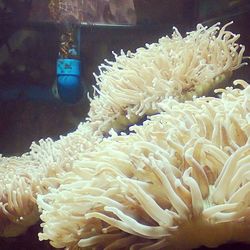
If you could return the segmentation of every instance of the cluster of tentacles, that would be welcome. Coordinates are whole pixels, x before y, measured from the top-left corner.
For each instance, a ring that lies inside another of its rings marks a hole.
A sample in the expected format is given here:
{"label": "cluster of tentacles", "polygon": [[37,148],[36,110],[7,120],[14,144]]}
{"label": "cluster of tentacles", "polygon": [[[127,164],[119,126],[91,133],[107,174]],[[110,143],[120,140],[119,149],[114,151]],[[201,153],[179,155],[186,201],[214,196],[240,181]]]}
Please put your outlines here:
{"label": "cluster of tentacles", "polygon": [[[191,248],[202,245],[215,246],[228,241],[241,241],[248,242],[250,213],[249,195],[250,191],[249,173],[250,137],[250,88],[246,82],[238,80],[243,89],[235,89],[217,90],[221,98],[209,97],[202,97],[231,75],[233,71],[242,66],[244,47],[236,43],[239,36],[225,30],[226,25],[220,29],[217,24],[209,28],[198,25],[197,30],[189,33],[183,38],[176,28],[172,37],[162,37],[159,42],[139,49],[135,52],[121,52],[120,56],[115,55],[115,61],[100,66],[100,75],[95,75],[97,83],[96,94],[91,101],[89,115],[85,122],[79,125],[76,131],[55,141],[48,139],[32,144],[30,152],[20,157],[0,157],[0,236],[14,236],[21,233],[41,217],[43,230],[39,236],[40,240],[49,240],[54,247],[64,247],[68,249],[78,249],[90,247],[98,247],[107,249],[128,248],[132,249]],[[145,116],[149,117],[143,124],[132,126]],[[116,133],[123,130],[130,125],[129,133]]]}
{"label": "cluster of tentacles", "polygon": [[250,86],[242,82],[246,89],[230,89],[224,90],[221,98],[200,98],[183,103],[179,103],[171,98],[159,103],[161,113],[152,117],[140,126],[133,126],[129,135],[117,135],[114,131],[111,137],[103,140],[92,152],[84,153],[74,163],[71,171],[60,176],[61,184],[60,188],[52,188],[47,195],[39,195],[37,201],[42,212],[41,216],[43,231],[39,236],[41,240],[50,239],[53,246],[71,249],[98,246],[104,249],[116,249],[123,246],[133,249],[160,249],[169,246],[169,249],[189,249],[203,245],[214,247],[229,241],[240,241],[249,242],[250,223],[250,164],[250,115]]}

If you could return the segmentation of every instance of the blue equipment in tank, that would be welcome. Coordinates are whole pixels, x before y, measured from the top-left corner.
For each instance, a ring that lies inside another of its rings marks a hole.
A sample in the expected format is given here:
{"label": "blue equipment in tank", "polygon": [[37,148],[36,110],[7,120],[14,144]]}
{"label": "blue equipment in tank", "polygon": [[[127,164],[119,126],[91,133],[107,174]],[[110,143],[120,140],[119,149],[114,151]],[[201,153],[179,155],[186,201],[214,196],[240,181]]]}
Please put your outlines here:
{"label": "blue equipment in tank", "polygon": [[82,94],[81,78],[80,69],[80,60],[76,59],[70,59],[66,58],[68,59],[58,59],[57,62],[57,87],[59,96],[61,100],[67,103],[74,103],[78,101],[81,98]]}
{"label": "blue equipment in tank", "polygon": [[60,46],[59,57],[57,61],[57,67],[56,71],[57,75],[57,89],[59,97],[62,101],[71,104],[76,103],[81,98],[83,94],[83,90],[81,82],[81,73],[80,52],[80,27],[68,27],[68,30],[64,31],[61,36]]}
{"label": "blue equipment in tank", "polygon": [[78,102],[83,96],[84,89],[81,80],[81,72],[80,49],[80,26],[72,25],[67,25],[61,30],[61,34],[59,48],[59,53],[58,58],[56,64],[56,80],[52,86],[46,86],[34,85],[25,83],[13,84],[10,86],[7,84],[0,84],[0,102],[1,100],[5,101],[18,99],[27,100],[39,101],[52,102],[58,102],[58,100],[68,104],[74,104]]}

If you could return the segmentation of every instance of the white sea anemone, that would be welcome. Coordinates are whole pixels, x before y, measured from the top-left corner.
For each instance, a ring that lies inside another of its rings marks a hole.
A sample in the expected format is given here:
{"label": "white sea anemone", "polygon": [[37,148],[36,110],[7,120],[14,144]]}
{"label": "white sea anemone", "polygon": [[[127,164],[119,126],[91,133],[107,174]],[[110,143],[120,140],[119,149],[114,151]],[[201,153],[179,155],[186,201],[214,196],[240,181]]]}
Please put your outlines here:
{"label": "white sea anemone", "polygon": [[183,38],[175,27],[171,38],[167,36],[160,38],[158,43],[146,44],[146,48],[139,48],[133,53],[129,51],[126,53],[122,51],[120,55],[115,55],[115,62],[107,61],[99,67],[100,75],[95,75],[98,88],[94,88],[98,94],[90,104],[89,118],[91,121],[102,120],[103,122],[102,129],[105,131],[111,128],[115,128],[119,129],[133,123],[145,115],[150,115],[157,112],[157,104],[166,98],[172,97],[179,101],[190,99],[194,96],[201,96],[216,88],[219,83],[231,76],[232,72],[243,65],[242,58],[245,47],[236,43],[240,36],[226,30],[227,26],[233,22],[227,24],[220,29],[218,23],[208,28],[198,24],[197,30],[190,32]]}
{"label": "white sea anemone", "polygon": [[123,247],[129,249],[191,249],[202,245],[214,247],[229,241],[245,242],[250,243],[250,195],[250,138],[250,87],[243,81],[238,82],[247,87],[243,90],[230,88],[222,91],[221,98],[200,98],[182,103],[172,99],[166,99],[157,105],[162,110],[160,114],[153,116],[141,126],[135,126],[131,128],[131,135],[114,135],[104,140],[91,152],[82,154],[73,164],[71,172],[60,175],[62,185],[56,189],[51,189],[47,195],[39,195],[37,201],[41,211],[43,232],[39,234],[40,240],[49,240],[54,247],[64,247],[68,249],[84,249],[88,247],[96,247],[102,249],[115,249]]}
{"label": "white sea anemone", "polygon": [[[136,122],[145,115],[161,112],[164,101],[172,97],[178,101],[168,100],[172,102],[183,101],[187,99],[192,99],[193,95],[200,96],[212,89],[224,79],[231,75],[233,71],[242,66],[242,59],[244,47],[237,43],[239,36],[225,30],[228,24],[221,28],[216,24],[209,28],[198,25],[197,30],[189,33],[183,38],[175,28],[172,37],[163,37],[158,42],[139,49],[134,53],[130,52],[122,52],[120,56],[115,55],[115,61],[106,63],[100,66],[100,75],[95,77],[98,85],[95,89],[99,94],[91,101],[89,115],[86,122],[79,125],[76,131],[55,141],[51,139],[41,140],[38,144],[32,143],[30,152],[18,157],[0,157],[0,220],[3,222],[0,227],[0,236],[12,236],[17,235],[26,230],[28,226],[36,222],[39,218],[36,200],[37,194],[47,194],[53,188],[57,189],[62,183],[61,175],[70,175],[75,161],[80,159],[82,153],[91,152],[103,139],[103,135],[107,135],[110,129],[121,130]],[[226,148],[230,153],[237,148],[232,141],[233,146]],[[201,130],[207,125],[205,121],[200,120]],[[231,130],[232,134],[233,139],[239,130]],[[220,123],[220,117],[215,122],[217,127]],[[223,127],[221,132],[216,130],[216,133],[224,133]],[[214,131],[214,139],[218,139]],[[237,119],[232,122],[237,125]],[[209,117],[209,113],[204,115]],[[183,192],[187,193],[186,188]],[[212,126],[211,122],[207,124]]]}
{"label": "white sea anemone", "polygon": [[70,171],[71,163],[78,158],[78,153],[82,152],[86,152],[99,142],[102,137],[98,131],[93,129],[95,128],[94,124],[85,123],[79,125],[78,129],[73,133],[63,136],[56,142],[49,138],[45,140],[40,140],[38,144],[32,143],[30,152],[18,157],[0,157],[0,218],[1,222],[0,229],[0,235],[6,237],[18,235],[26,231],[29,226],[35,224],[39,219],[39,215],[36,202],[36,197],[37,193],[42,194],[48,192],[49,187],[56,187],[60,185],[60,180],[56,176],[61,172]]}

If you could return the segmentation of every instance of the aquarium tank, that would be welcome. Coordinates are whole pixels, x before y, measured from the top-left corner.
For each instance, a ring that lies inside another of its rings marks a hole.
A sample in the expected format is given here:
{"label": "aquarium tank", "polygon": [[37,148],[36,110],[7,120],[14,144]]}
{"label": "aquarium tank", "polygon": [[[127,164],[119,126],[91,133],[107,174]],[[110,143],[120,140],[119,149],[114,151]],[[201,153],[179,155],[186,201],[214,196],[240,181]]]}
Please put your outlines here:
{"label": "aquarium tank", "polygon": [[250,249],[250,69],[248,65],[250,56],[250,2],[246,0],[19,0],[0,0],[0,246],[0,250],[81,249],[201,249]]}

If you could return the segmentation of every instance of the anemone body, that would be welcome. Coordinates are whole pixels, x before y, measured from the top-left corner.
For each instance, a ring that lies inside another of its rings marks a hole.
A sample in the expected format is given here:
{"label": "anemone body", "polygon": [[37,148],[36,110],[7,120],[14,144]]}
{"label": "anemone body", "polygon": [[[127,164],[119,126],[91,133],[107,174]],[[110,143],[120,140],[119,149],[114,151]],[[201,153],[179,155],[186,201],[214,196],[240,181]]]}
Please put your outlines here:
{"label": "anemone body", "polygon": [[250,87],[244,81],[239,81],[247,88],[243,90],[229,88],[222,91],[221,98],[199,98],[181,103],[173,99],[167,99],[158,104],[161,113],[153,116],[141,126],[132,126],[130,134],[117,135],[113,130],[111,137],[105,139],[91,152],[82,154],[74,163],[71,172],[60,176],[61,186],[56,189],[51,189],[48,195],[39,195],[37,200],[41,213],[43,231],[39,236],[40,240],[49,240],[54,247],[64,247],[68,249],[85,249],[89,247],[95,247],[103,249],[115,249],[122,246],[126,249],[190,249],[204,245],[210,247],[215,247],[221,244],[232,241],[249,243],[250,222],[250,184],[249,180],[250,158],[250,122],[249,118],[250,104]]}
{"label": "anemone body", "polygon": [[0,157],[0,215],[1,223],[0,236],[14,236],[20,234],[39,219],[39,214],[36,201],[37,195],[50,193],[50,189],[57,189],[62,183],[60,176],[66,174],[71,174],[74,163],[83,153],[91,152],[108,133],[110,129],[121,130],[136,122],[146,115],[150,115],[163,111],[158,104],[171,97],[178,101],[190,100],[194,95],[202,96],[232,74],[232,72],[243,65],[242,60],[244,47],[237,43],[239,36],[225,30],[227,25],[219,29],[218,23],[209,28],[198,25],[196,30],[189,33],[184,37],[175,28],[172,37],[162,37],[158,42],[139,49],[135,52],[121,52],[121,56],[115,55],[115,62],[105,62],[100,68],[100,75],[95,75],[97,83],[96,94],[90,104],[91,107],[86,121],[80,125],[76,131],[55,141],[49,138],[32,144],[30,152],[18,157]]}

